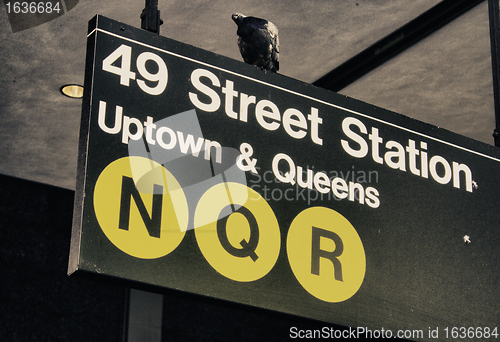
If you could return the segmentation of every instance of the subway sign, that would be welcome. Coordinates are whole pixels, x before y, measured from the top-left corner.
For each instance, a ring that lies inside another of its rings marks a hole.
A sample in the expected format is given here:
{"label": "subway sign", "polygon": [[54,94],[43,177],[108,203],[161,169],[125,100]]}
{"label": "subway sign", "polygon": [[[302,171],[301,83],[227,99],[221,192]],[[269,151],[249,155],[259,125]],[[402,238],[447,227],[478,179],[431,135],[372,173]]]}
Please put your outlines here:
{"label": "subway sign", "polygon": [[500,315],[499,279],[500,243],[499,223],[500,155],[498,149],[415,120],[314,86],[122,24],[98,15],[90,21],[76,197],[69,273],[97,274],[153,287],[180,291],[352,327],[391,331],[418,331],[417,340],[429,340],[454,328],[496,329]]}

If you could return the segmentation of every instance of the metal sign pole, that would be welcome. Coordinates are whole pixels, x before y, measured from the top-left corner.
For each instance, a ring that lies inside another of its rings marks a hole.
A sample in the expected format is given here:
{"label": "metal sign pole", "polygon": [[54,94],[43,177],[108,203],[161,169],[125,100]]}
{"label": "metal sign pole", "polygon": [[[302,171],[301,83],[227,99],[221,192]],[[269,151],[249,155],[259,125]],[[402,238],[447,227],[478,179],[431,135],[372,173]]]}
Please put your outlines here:
{"label": "metal sign pole", "polygon": [[141,28],[154,33],[159,34],[160,32],[160,25],[164,23],[160,18],[160,12],[158,9],[158,0],[146,0],[145,7],[142,12],[140,17],[141,19]]}
{"label": "metal sign pole", "polygon": [[500,60],[500,11],[499,0],[488,0],[490,27],[491,50],[493,81],[494,95],[495,111],[495,129],[493,134],[495,146],[500,147],[500,88],[499,84],[500,76],[500,68],[499,64]]}
{"label": "metal sign pole", "polygon": [[[123,326],[122,339],[125,342],[133,342],[137,341],[146,342],[161,342],[162,309],[163,311],[163,295],[132,289],[128,289],[126,301],[125,314]],[[158,9],[158,0],[146,0],[145,7],[140,15],[141,21],[141,28],[154,33],[159,34],[160,30],[160,26],[163,22],[160,18],[160,12]]]}

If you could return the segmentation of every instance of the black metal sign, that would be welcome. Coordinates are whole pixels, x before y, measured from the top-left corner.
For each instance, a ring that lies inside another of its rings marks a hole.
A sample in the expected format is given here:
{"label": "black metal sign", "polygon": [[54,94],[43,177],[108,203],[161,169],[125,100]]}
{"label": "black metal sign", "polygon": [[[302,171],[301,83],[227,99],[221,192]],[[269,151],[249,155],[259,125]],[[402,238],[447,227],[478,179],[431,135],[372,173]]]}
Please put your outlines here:
{"label": "black metal sign", "polygon": [[90,23],[77,191],[69,272],[93,273],[302,316],[394,336],[420,340],[459,337],[465,332],[495,337],[499,315],[499,214],[500,153],[493,147],[383,109],[175,41],[97,15]]}

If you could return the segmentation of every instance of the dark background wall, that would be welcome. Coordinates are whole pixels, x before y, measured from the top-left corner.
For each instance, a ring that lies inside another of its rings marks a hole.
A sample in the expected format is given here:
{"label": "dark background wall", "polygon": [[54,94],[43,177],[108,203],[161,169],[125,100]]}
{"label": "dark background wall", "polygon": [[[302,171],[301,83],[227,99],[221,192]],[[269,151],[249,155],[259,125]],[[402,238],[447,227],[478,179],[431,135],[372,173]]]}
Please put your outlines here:
{"label": "dark background wall", "polygon": [[[102,279],[90,279],[66,275],[67,270],[73,209],[73,191],[11,177],[0,175],[0,341],[125,341],[127,302],[128,289],[125,284],[110,283]],[[184,295],[177,292],[167,292],[164,296],[162,322],[162,341],[280,341],[289,339],[290,329],[293,325],[301,329],[321,329],[323,324],[284,315],[235,307]]]}
{"label": "dark background wall", "polygon": [[118,341],[121,329],[126,288],[106,283],[66,276],[71,229],[74,192],[67,190],[0,175],[0,263],[1,267],[0,288],[0,341]]}

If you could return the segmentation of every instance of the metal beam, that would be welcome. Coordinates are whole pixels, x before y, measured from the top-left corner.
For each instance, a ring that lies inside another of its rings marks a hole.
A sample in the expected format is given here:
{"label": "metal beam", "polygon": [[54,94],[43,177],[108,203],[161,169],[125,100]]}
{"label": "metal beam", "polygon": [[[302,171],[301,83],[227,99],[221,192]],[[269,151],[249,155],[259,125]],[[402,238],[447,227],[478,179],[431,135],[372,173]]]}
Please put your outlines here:
{"label": "metal beam", "polygon": [[314,82],[313,85],[337,92],[384,63],[390,59],[439,29],[485,0],[444,0],[419,16],[347,61]]}
{"label": "metal beam", "polygon": [[490,27],[491,53],[492,61],[493,82],[495,117],[495,129],[493,134],[495,146],[500,147],[500,63],[500,7],[499,0],[488,0]]}

